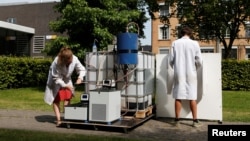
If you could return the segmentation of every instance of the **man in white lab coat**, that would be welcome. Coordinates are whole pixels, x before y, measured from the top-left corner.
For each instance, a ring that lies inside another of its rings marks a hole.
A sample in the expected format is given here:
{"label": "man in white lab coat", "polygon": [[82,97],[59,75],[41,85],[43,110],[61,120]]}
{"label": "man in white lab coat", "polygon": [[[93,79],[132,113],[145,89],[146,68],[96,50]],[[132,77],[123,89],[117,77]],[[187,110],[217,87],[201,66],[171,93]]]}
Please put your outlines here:
{"label": "man in white lab coat", "polygon": [[197,41],[190,39],[191,36],[192,38],[192,30],[188,27],[183,27],[181,31],[182,38],[178,39],[173,42],[168,60],[169,60],[169,65],[174,72],[173,79],[173,88],[172,93],[173,91],[173,97],[175,100],[175,121],[176,125],[178,125],[180,116],[180,112],[182,107],[182,100],[189,100],[190,104],[190,108],[192,113],[193,119],[193,126],[197,128],[200,124],[197,118],[197,101],[196,103],[197,97],[197,69],[201,67],[202,67],[202,61],[200,47]]}

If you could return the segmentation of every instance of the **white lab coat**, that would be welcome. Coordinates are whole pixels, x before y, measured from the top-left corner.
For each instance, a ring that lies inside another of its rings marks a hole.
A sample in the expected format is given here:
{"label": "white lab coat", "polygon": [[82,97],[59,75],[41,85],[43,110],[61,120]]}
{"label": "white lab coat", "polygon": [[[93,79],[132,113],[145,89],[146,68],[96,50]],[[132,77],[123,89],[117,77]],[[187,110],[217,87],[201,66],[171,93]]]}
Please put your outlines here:
{"label": "white lab coat", "polygon": [[[57,64],[58,60],[58,57],[55,58],[50,67],[48,77],[46,86],[45,91],[44,100],[47,104],[51,105],[53,102],[58,93],[58,92],[61,87],[65,87],[67,85],[73,85],[72,81],[71,76],[75,69],[78,74],[78,78],[82,79],[82,81],[86,73],[86,69],[85,68],[81,63],[77,57],[73,55],[72,63],[70,64],[68,68],[65,66],[60,66]],[[73,92],[72,92],[73,94],[75,93]]]}
{"label": "white lab coat", "polygon": [[[197,98],[197,86],[198,88],[197,81],[198,81],[197,76],[197,70],[202,67],[202,59],[201,54],[200,47],[197,41],[191,40],[189,37],[185,36],[173,42],[172,45],[168,60],[167,68],[168,83],[167,82],[168,93],[174,92],[173,93],[173,98],[175,99],[196,100]],[[173,92],[172,90],[173,87]]]}

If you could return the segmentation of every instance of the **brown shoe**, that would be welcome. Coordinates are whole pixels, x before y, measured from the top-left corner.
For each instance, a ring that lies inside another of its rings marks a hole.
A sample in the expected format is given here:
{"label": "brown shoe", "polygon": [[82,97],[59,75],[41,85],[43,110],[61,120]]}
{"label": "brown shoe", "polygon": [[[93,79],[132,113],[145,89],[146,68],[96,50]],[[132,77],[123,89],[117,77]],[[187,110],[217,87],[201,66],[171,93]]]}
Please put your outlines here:
{"label": "brown shoe", "polygon": [[60,121],[56,121],[56,127],[57,127],[61,126],[62,122],[59,120]]}

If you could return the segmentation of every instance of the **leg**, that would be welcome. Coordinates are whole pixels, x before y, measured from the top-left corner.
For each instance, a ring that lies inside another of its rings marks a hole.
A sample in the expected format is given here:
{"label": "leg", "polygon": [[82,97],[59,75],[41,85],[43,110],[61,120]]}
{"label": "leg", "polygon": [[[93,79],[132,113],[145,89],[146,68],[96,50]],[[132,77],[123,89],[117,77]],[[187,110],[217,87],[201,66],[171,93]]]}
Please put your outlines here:
{"label": "leg", "polygon": [[175,117],[174,124],[177,128],[179,126],[180,120],[179,122],[180,113],[182,106],[181,100],[177,99],[175,101]]}
{"label": "leg", "polygon": [[198,120],[197,117],[197,105],[196,100],[190,100],[190,108],[192,112],[193,120],[193,125],[191,126],[195,127],[198,127],[202,125]]}
{"label": "leg", "polygon": [[53,109],[56,116],[57,124],[57,125],[61,123],[58,123],[61,121],[60,110],[60,102],[54,102],[53,105]]}
{"label": "leg", "polygon": [[65,111],[65,106],[66,106],[70,104],[70,100],[64,100],[63,110]]}
{"label": "leg", "polygon": [[66,91],[64,95],[64,99],[63,112],[65,111],[65,106],[69,105],[70,103],[70,101],[73,96],[72,92],[70,90],[66,89]]}
{"label": "leg", "polygon": [[175,101],[175,118],[178,119],[179,119],[180,115],[180,113],[182,106],[181,100],[177,99]]}
{"label": "leg", "polygon": [[70,100],[65,100],[64,102],[64,106],[66,106],[70,104]]}
{"label": "leg", "polygon": [[197,105],[196,100],[190,100],[190,108],[192,113],[193,119],[194,120],[198,119],[197,118]]}

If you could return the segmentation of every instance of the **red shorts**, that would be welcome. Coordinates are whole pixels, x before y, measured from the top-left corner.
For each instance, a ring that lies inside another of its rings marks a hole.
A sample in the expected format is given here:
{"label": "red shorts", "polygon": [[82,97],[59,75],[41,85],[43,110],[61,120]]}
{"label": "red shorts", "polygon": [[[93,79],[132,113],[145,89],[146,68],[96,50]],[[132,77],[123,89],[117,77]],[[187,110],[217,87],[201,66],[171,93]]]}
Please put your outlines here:
{"label": "red shorts", "polygon": [[66,100],[70,100],[72,97],[72,92],[68,89],[63,89],[63,88],[59,90],[57,95],[55,99],[54,98],[54,103],[58,103],[58,102]]}

